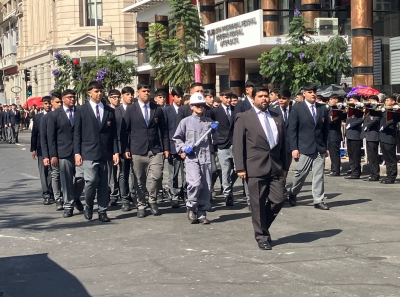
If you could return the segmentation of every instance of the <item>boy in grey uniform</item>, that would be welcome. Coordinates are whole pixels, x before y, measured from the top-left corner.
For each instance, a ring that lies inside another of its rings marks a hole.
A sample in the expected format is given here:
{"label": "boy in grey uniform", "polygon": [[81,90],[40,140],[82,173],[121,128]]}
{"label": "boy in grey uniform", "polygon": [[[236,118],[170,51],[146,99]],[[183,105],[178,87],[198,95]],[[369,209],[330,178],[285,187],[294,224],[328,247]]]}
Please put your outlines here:
{"label": "boy in grey uniform", "polygon": [[[184,158],[187,186],[187,193],[188,199],[186,204],[187,208],[187,213],[189,221],[193,224],[197,223],[208,224],[211,222],[206,218],[206,211],[210,209],[211,170],[211,159],[210,146],[212,145],[210,134],[201,141],[197,146],[193,147],[196,142],[202,137],[211,126],[212,118],[203,117],[203,113],[206,103],[202,94],[198,93],[193,93],[190,98],[190,107],[193,112],[192,116],[183,119],[179,124],[173,137],[176,145],[176,150],[180,155],[183,160]],[[193,148],[192,153],[186,153],[188,148]]]}

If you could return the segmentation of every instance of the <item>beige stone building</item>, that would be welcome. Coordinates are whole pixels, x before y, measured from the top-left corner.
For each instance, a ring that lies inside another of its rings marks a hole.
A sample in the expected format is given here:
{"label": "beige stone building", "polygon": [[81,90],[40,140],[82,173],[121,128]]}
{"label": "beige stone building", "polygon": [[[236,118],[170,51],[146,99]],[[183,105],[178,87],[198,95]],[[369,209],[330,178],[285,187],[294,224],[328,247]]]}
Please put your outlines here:
{"label": "beige stone building", "polygon": [[[3,72],[4,95],[8,103],[19,102],[23,104],[26,100],[26,84],[24,78],[24,70],[29,68],[31,79],[27,84],[32,86],[32,97],[45,96],[53,89],[54,81],[51,71],[56,68],[54,53],[65,53],[74,58],[85,60],[96,55],[95,13],[94,9],[97,1],[98,39],[98,46],[100,55],[106,51],[111,50],[122,58],[135,58],[133,54],[136,50],[135,18],[134,14],[122,14],[122,9],[128,5],[133,4],[134,0],[2,0],[1,41],[1,59],[0,68]],[[22,88],[19,94],[14,94],[18,87]]]}

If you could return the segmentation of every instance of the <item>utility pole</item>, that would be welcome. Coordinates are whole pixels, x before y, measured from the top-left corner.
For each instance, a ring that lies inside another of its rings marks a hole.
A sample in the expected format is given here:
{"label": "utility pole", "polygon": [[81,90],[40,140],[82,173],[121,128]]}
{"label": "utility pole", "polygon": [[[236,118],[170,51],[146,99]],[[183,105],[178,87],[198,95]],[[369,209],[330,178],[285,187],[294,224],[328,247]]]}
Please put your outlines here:
{"label": "utility pole", "polygon": [[96,58],[98,58],[99,54],[99,49],[98,32],[98,23],[97,6],[97,0],[94,0],[95,20],[95,36],[96,52]]}

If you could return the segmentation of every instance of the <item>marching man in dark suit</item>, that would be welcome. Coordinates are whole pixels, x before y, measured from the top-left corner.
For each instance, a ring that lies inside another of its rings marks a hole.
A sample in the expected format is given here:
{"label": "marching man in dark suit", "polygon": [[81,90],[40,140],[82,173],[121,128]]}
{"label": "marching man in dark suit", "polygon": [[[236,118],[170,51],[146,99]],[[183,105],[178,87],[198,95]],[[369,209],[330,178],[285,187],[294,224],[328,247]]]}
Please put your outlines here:
{"label": "marching man in dark suit", "polygon": [[236,120],[233,138],[233,153],[238,176],[243,179],[247,179],[251,203],[252,221],[256,240],[260,249],[265,250],[271,250],[271,239],[269,229],[284,204],[284,177],[288,169],[286,158],[286,147],[285,134],[282,117],[278,114],[268,110],[269,102],[268,89],[263,87],[255,87],[252,92],[252,96],[254,101],[254,107],[248,111],[238,114]]}
{"label": "marching man in dark suit", "polygon": [[64,207],[63,217],[66,218],[73,216],[73,211],[75,206],[79,211],[84,211],[80,198],[84,186],[83,169],[75,166],[74,153],[74,144],[73,140],[74,134],[74,121],[76,109],[75,107],[76,97],[76,92],[70,89],[66,89],[61,94],[63,105],[49,114],[47,125],[47,138],[49,153],[50,163],[52,167],[59,167],[60,181],[63,193]]}
{"label": "marching man in dark suit", "polygon": [[150,179],[149,188],[149,205],[153,215],[158,215],[157,196],[158,191],[161,187],[164,158],[169,158],[170,147],[167,127],[162,109],[154,103],[150,101],[150,85],[146,83],[139,83],[137,87],[138,101],[128,107],[124,115],[124,119],[126,126],[121,136],[121,149],[125,154],[126,159],[132,158],[134,172],[137,178],[138,186],[138,207],[137,218],[144,218],[146,214],[145,210],[147,205],[146,196],[146,183],[148,178]]}
{"label": "marching man in dark suit", "polygon": [[325,157],[329,155],[328,147],[329,127],[329,117],[328,110],[325,104],[320,104],[316,103],[316,97],[317,85],[313,83],[306,83],[303,88],[304,101],[293,106],[290,114],[288,134],[292,156],[297,162],[292,187],[289,193],[289,202],[292,206],[296,205],[296,197],[300,191],[310,170],[312,169],[312,191],[314,207],[323,210],[327,210],[330,208],[323,202],[324,196],[324,173]]}
{"label": "marching man in dark suit", "polygon": [[54,198],[52,194],[51,181],[51,176],[49,166],[45,166],[43,160],[43,156],[40,138],[41,136],[41,123],[42,117],[46,114],[51,111],[51,96],[46,96],[42,98],[42,105],[45,112],[35,115],[33,120],[33,124],[31,136],[31,146],[30,150],[32,154],[32,158],[38,161],[38,167],[42,190],[42,196],[44,200],[44,205],[48,205],[54,202]]}
{"label": "marching man in dark suit", "polygon": [[8,120],[9,118],[9,124],[11,136],[11,143],[16,144],[14,143],[18,143],[18,138],[20,126],[19,128],[21,116],[20,118],[20,112],[15,108],[17,107],[16,104],[12,104],[12,108],[10,109],[8,113],[9,115]]}
{"label": "marching man in dark suit", "polygon": [[102,222],[111,222],[107,215],[107,208],[109,203],[108,178],[108,160],[111,158],[116,166],[119,162],[119,158],[117,142],[117,134],[115,116],[114,111],[111,107],[104,105],[101,101],[103,93],[103,85],[95,81],[88,84],[87,90],[90,97],[89,102],[77,108],[74,123],[74,144],[75,162],[77,166],[83,166],[85,183],[85,194],[86,206],[84,215],[87,220],[92,220],[94,202],[97,192],[98,212],[98,220]]}

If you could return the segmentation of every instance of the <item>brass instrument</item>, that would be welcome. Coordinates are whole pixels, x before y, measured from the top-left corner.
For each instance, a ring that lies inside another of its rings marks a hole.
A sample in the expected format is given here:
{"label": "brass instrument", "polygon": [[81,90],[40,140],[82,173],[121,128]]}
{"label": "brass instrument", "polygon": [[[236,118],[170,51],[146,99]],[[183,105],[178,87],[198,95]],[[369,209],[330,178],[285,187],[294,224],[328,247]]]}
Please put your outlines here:
{"label": "brass instrument", "polygon": [[400,109],[399,105],[395,105],[393,106],[383,106],[382,108],[382,112],[386,112],[386,121],[389,122],[393,121],[393,118],[394,114],[400,114]]}
{"label": "brass instrument", "polygon": [[375,103],[367,103],[363,105],[365,106],[364,107],[363,112],[364,112],[363,117],[364,118],[370,114],[372,115],[376,115],[377,113],[382,112],[383,106],[383,104]]}
{"label": "brass instrument", "polygon": [[329,104],[329,103],[325,105],[327,108],[332,110],[332,112],[330,118],[332,122],[338,119],[345,111],[345,104],[343,103],[338,103],[335,105]]}
{"label": "brass instrument", "polygon": [[364,103],[359,102],[355,103],[349,103],[348,100],[345,100],[344,106],[346,107],[345,113],[346,111],[348,119],[350,117],[357,116],[355,117],[361,118],[363,115]]}

